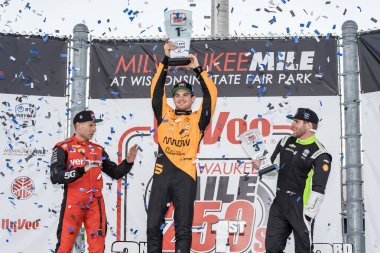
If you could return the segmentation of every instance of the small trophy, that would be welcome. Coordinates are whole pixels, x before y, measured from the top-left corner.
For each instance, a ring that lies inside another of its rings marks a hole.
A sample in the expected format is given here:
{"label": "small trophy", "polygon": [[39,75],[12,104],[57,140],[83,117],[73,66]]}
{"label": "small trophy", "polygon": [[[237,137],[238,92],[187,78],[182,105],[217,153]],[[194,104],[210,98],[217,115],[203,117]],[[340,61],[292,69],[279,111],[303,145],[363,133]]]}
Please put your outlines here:
{"label": "small trophy", "polygon": [[172,10],[164,13],[165,17],[165,27],[166,33],[170,41],[176,45],[176,49],[170,51],[169,66],[184,66],[190,63],[190,59],[186,58],[189,53],[191,36],[192,30],[192,12],[187,10]]}
{"label": "small trophy", "polygon": [[276,169],[276,165],[273,165],[270,160],[270,159],[267,158],[268,151],[266,149],[261,132],[257,129],[251,129],[238,136],[242,143],[242,146],[247,155],[253,160],[261,160],[261,166],[259,170],[259,176],[261,180],[262,175],[263,175],[272,171]]}

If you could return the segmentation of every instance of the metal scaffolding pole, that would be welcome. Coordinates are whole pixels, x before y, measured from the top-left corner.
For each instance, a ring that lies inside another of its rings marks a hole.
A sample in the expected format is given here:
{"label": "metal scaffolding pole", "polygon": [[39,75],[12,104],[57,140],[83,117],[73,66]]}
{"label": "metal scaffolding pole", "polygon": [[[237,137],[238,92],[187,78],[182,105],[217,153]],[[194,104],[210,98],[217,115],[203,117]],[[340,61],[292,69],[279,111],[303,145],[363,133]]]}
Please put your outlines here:
{"label": "metal scaffolding pole", "polygon": [[76,113],[86,109],[86,101],[87,87],[86,83],[88,78],[87,75],[87,60],[89,44],[89,31],[86,25],[82,24],[77,24],[73,30],[73,43],[72,47],[73,55],[73,62],[71,67],[72,79],[73,80],[71,88],[70,101],[70,112],[71,110],[70,119],[71,123],[70,131],[68,131],[70,136],[75,132],[72,124],[72,120]]}
{"label": "metal scaffolding pole", "polygon": [[[71,86],[70,103],[70,115],[69,119],[70,121],[68,125],[70,126],[68,132],[70,137],[74,134],[75,130],[72,124],[73,118],[77,113],[81,111],[86,109],[87,89],[87,66],[87,60],[89,44],[89,31],[86,25],[82,24],[77,24],[73,30],[73,40],[72,49],[73,55],[73,63],[71,67],[72,79],[73,81]],[[72,253],[80,253],[84,252],[85,246],[85,231],[82,225],[78,235],[75,242],[75,247],[74,245]]]}
{"label": "metal scaffolding pole", "polygon": [[349,20],[344,22],[342,29],[343,59],[343,87],[344,127],[345,153],[344,157],[345,161],[346,178],[347,206],[347,233],[346,242],[352,244],[355,253],[365,253],[365,242],[363,221],[364,217],[362,187],[362,169],[360,119],[359,80],[359,67],[357,33],[358,27],[355,21]]}
{"label": "metal scaffolding pole", "polygon": [[212,0],[211,3],[211,35],[212,37],[219,36],[228,36],[229,34],[229,0]]}

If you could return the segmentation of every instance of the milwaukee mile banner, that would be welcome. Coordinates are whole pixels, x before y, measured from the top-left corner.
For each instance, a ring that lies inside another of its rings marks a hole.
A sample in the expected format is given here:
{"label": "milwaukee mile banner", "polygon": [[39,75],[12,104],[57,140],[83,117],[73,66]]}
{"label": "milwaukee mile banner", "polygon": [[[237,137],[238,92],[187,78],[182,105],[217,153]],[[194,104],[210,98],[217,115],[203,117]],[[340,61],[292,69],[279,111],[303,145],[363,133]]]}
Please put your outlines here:
{"label": "milwaukee mile banner", "polygon": [[[256,171],[241,147],[238,136],[248,129],[259,128],[262,133],[266,147],[271,155],[279,140],[291,133],[290,122],[285,116],[294,113],[298,107],[310,107],[322,118],[316,135],[334,157],[324,202],[315,224],[315,250],[322,252],[344,252],[335,250],[346,247],[342,242],[340,170],[339,163],[340,141],[340,118],[338,90],[337,40],[308,38],[296,40],[292,39],[197,41],[191,43],[191,51],[197,55],[201,65],[207,70],[217,86],[219,95],[215,113],[201,143],[196,163],[198,182],[197,199],[194,212],[192,252],[211,252],[215,250],[216,240],[221,231],[219,225],[228,220],[230,226],[229,241],[231,252],[265,252],[265,235],[269,209],[275,194],[277,175],[270,175],[259,179]],[[104,191],[109,227],[106,242],[106,252],[146,252],[146,213],[157,151],[156,127],[150,100],[150,86],[157,66],[163,57],[163,42],[104,42],[94,41],[91,46],[90,109],[105,120],[97,126],[96,141],[104,147],[113,160],[122,161],[129,146],[137,143],[140,147],[133,169],[123,180],[113,181],[106,175]],[[170,67],[166,81],[166,91],[182,79],[194,85],[196,97],[193,110],[198,110],[201,101],[202,93],[193,71],[179,67]],[[165,224],[162,229],[164,236],[163,252],[174,252],[174,211],[171,207],[166,215]],[[294,252],[293,239],[289,239],[286,252]],[[168,103],[173,106],[171,95],[167,91]]]}
{"label": "milwaukee mile banner", "polygon": [[[336,40],[322,40],[318,42],[312,38],[299,40],[297,44],[290,40],[247,40],[207,41],[195,41],[191,43],[191,51],[196,54],[202,67],[212,74],[213,79],[219,89],[219,96],[223,97],[279,96],[290,94],[294,96],[301,96],[309,94],[320,95],[338,94],[337,79],[337,63]],[[91,50],[91,98],[138,98],[149,97],[150,84],[158,64],[163,59],[162,42],[134,43],[115,44],[114,42],[93,42]],[[167,84],[169,89],[178,82],[183,80],[192,84],[198,85],[196,78],[181,67],[172,68],[173,76],[167,78]]]}

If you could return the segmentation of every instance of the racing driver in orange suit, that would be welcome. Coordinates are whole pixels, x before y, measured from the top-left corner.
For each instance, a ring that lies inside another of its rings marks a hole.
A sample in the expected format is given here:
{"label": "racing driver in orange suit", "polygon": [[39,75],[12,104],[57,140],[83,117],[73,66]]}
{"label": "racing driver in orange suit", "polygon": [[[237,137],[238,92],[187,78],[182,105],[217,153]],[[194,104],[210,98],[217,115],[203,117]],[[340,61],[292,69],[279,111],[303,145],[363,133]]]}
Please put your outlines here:
{"label": "racing driver in orange suit", "polygon": [[151,95],[153,111],[157,122],[158,150],[148,208],[147,231],[148,253],[162,253],[162,227],[165,223],[164,217],[171,201],[174,206],[175,238],[175,253],[189,253],[191,248],[194,205],[196,194],[196,167],[195,162],[198,148],[204,132],[214,113],[217,99],[217,89],[207,72],[200,67],[196,56],[189,54],[190,63],[186,67],[194,70],[203,92],[203,99],[198,111],[192,111],[192,105],[195,100],[192,85],[185,82],[179,82],[171,90],[175,109],[171,108],[166,101],[165,83],[168,70],[170,51],[176,48],[172,41],[164,44],[165,56],[163,60],[159,65],[151,86]]}

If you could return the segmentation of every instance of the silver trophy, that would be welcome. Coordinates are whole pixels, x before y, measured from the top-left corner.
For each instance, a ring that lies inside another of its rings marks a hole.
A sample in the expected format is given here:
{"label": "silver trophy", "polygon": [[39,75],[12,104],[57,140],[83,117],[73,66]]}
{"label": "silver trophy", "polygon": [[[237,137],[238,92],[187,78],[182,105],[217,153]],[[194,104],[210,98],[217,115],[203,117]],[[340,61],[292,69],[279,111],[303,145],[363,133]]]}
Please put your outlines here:
{"label": "silver trophy", "polygon": [[276,169],[276,165],[273,165],[270,160],[270,159],[267,158],[268,151],[266,149],[264,142],[263,137],[259,129],[250,129],[240,135],[239,138],[242,142],[242,146],[247,155],[253,160],[259,160],[261,161],[261,165],[259,170],[259,174],[260,178],[265,174],[270,172]]}
{"label": "silver trophy", "polygon": [[166,33],[170,41],[176,45],[176,49],[170,51],[169,66],[184,66],[190,63],[190,60],[186,57],[189,53],[191,37],[192,29],[192,12],[187,10],[172,10],[164,13],[165,17],[165,27]]}

